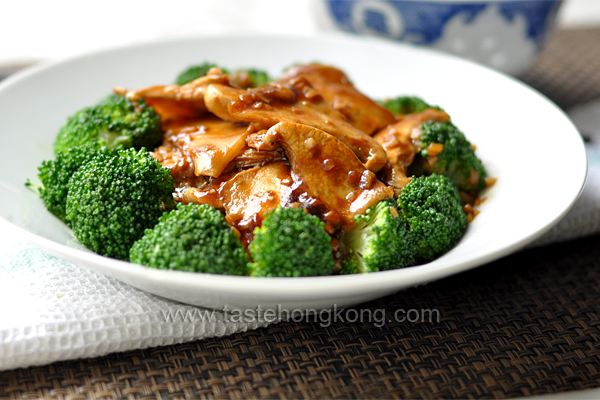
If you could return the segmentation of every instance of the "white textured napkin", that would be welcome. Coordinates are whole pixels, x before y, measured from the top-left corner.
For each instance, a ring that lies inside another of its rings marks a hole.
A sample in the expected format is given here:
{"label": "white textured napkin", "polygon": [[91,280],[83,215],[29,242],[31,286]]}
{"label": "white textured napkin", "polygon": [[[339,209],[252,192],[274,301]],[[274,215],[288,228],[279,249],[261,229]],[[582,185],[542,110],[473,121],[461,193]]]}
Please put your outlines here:
{"label": "white textured napkin", "polygon": [[[141,291],[119,281],[71,264],[49,255],[35,247],[10,238],[9,232],[1,232],[0,237],[0,305],[0,370],[44,364],[55,361],[103,355],[113,352],[145,348],[231,334],[268,325],[266,320],[249,323],[225,321],[222,313],[209,311],[167,300]],[[533,245],[538,245],[585,236],[600,231],[600,130],[586,129],[593,136],[588,148],[590,171],[584,192],[573,209],[558,225]],[[590,127],[600,127],[600,120],[596,126],[590,117],[581,118],[572,114],[575,121],[586,121]],[[600,119],[600,103],[596,112]]]}
{"label": "white textured napkin", "polygon": [[268,325],[265,321],[248,323],[225,321],[222,313],[181,304],[143,292],[117,280],[68,263],[29,244],[13,242],[9,239],[0,248],[0,305],[0,370],[44,364],[54,361],[103,355],[112,352],[139,349],[188,341],[210,337],[228,335]]}

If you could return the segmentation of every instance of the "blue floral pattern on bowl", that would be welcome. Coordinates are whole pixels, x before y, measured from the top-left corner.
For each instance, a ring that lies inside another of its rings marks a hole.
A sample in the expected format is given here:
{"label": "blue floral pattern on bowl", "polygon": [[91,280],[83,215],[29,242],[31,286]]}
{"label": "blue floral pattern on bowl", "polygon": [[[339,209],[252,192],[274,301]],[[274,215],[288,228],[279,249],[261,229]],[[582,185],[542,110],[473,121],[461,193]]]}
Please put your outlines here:
{"label": "blue floral pattern on bowl", "polygon": [[377,35],[412,43],[426,45],[469,58],[510,73],[522,72],[535,58],[535,56],[547,38],[560,5],[561,0],[531,1],[486,1],[476,2],[442,1],[374,0],[325,0],[330,19],[341,30],[362,34]]}

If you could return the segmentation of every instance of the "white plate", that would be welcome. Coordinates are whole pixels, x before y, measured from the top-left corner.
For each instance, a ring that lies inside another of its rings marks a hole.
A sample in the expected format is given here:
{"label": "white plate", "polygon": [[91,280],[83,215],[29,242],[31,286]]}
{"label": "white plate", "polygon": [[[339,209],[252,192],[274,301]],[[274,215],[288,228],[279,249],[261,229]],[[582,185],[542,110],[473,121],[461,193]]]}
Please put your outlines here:
{"label": "white plate", "polygon": [[[378,40],[336,36],[314,37],[246,36],[201,38],[145,44],[96,53],[32,69],[12,77],[0,84],[0,216],[13,225],[3,224],[2,229],[13,229],[32,242],[65,259],[117,278],[146,291],[183,302],[208,307],[270,308],[279,306],[289,309],[343,307],[387,295],[400,289],[434,280],[478,266],[513,252],[540,236],[565,215],[580,193],[586,176],[587,166],[585,150],[577,131],[561,110],[541,95],[515,80],[469,62],[438,53]],[[212,61],[228,67],[265,67],[275,76],[292,63],[314,61],[333,64],[345,70],[360,90],[375,98],[413,93],[444,107],[473,143],[491,176],[499,178],[497,184],[490,189],[477,217],[460,243],[449,253],[429,264],[398,270],[361,275],[299,278],[256,278],[187,273],[152,269],[98,256],[77,245],[68,229],[45,209],[36,194],[23,185],[28,178],[37,181],[37,168],[42,160],[53,158],[52,146],[57,130],[75,110],[94,103],[118,85],[133,89],[151,85],[172,83],[178,72],[191,64]]]}

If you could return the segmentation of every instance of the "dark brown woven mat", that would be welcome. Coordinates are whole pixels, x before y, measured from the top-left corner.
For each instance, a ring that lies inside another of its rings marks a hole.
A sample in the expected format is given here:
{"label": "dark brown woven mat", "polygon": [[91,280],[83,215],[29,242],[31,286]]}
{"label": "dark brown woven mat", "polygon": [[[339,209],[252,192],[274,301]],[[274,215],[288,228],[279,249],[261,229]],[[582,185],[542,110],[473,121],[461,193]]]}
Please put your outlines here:
{"label": "dark brown woven mat", "polygon": [[559,106],[566,110],[578,104],[587,102],[600,97],[600,29],[588,29],[584,30],[566,30],[557,32],[552,38],[533,67],[521,77],[523,81],[543,93]]}
{"label": "dark brown woven mat", "polygon": [[[439,310],[439,322],[387,322],[382,328],[368,323],[335,322],[326,328],[312,322],[288,322],[232,336],[82,360],[56,363],[46,366],[0,372],[0,397],[23,398],[97,399],[110,397],[127,398],[455,398],[501,398],[545,394],[600,387],[600,235],[581,240],[525,251],[460,275],[361,305],[360,309],[385,309],[386,319],[392,319],[397,309]],[[549,45],[544,55],[524,79],[565,108],[600,96],[600,30],[560,32]]]}

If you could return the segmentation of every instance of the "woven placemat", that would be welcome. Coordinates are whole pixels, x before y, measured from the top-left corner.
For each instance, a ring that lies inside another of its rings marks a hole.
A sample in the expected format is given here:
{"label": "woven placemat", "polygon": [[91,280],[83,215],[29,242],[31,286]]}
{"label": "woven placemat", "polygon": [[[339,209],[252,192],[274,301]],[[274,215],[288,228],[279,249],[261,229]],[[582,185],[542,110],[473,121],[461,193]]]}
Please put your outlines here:
{"label": "woven placemat", "polygon": [[557,32],[551,39],[533,67],[520,77],[524,82],[543,93],[560,107],[567,110],[578,104],[585,103],[600,97],[600,29],[583,29],[579,30],[565,30]]}
{"label": "woven placemat", "polygon": [[[537,395],[600,387],[600,235],[573,242],[528,250],[468,272],[438,282],[404,291],[361,306],[355,310],[384,310],[386,324],[339,321],[324,327],[318,322],[286,322],[249,332],[183,344],[9,371],[0,372],[0,398],[41,398],[80,399],[115,398],[496,398]],[[550,43],[542,57],[523,79],[566,109],[574,105],[600,96],[600,30],[559,32]],[[400,322],[394,318],[400,310],[437,310],[432,321]]]}

